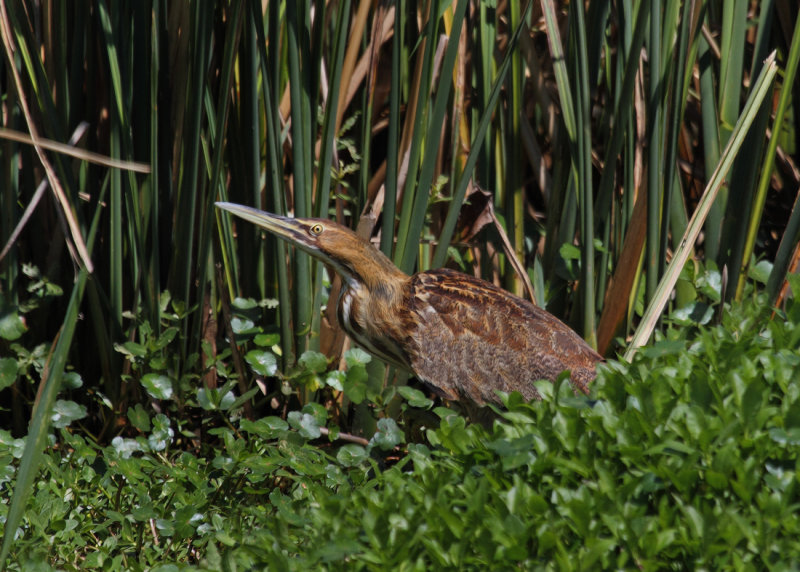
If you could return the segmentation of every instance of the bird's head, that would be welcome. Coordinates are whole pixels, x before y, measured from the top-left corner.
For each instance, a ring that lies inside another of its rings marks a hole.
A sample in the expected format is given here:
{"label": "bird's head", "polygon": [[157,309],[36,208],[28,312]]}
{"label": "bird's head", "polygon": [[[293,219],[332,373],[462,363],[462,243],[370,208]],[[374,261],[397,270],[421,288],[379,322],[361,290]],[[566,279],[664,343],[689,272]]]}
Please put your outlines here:
{"label": "bird's head", "polygon": [[385,287],[387,281],[407,278],[386,256],[351,230],[333,221],[313,218],[289,218],[233,203],[217,202],[216,206],[261,227],[292,244],[334,268],[350,287],[366,287],[373,292],[375,288]]}

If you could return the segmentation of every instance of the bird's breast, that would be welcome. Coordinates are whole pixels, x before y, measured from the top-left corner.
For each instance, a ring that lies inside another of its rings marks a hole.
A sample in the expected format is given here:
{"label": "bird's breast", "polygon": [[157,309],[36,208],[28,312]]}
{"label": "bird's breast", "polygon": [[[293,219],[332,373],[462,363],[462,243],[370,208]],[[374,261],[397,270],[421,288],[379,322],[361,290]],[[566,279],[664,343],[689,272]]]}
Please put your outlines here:
{"label": "bird's breast", "polygon": [[406,355],[402,348],[401,330],[391,304],[377,296],[368,294],[362,286],[346,286],[341,290],[337,311],[337,316],[341,326],[354,342],[370,353],[390,364],[407,370],[411,369]]}

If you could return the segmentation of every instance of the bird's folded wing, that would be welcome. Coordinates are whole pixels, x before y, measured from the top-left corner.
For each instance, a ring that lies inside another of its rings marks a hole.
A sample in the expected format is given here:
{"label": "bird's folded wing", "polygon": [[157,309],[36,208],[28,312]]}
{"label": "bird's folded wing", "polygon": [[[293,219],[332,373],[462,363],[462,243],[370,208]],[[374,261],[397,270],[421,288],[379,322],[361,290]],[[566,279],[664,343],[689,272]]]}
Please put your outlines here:
{"label": "bird's folded wing", "polygon": [[497,400],[496,391],[519,391],[527,400],[539,396],[532,382],[541,379],[553,380],[565,369],[571,369],[573,382],[581,389],[594,377],[594,364],[600,358],[578,335],[549,313],[482,280],[447,269],[440,269],[414,275],[409,285],[408,322],[414,325],[406,350],[416,374],[437,389],[445,398],[468,397],[478,403]]}

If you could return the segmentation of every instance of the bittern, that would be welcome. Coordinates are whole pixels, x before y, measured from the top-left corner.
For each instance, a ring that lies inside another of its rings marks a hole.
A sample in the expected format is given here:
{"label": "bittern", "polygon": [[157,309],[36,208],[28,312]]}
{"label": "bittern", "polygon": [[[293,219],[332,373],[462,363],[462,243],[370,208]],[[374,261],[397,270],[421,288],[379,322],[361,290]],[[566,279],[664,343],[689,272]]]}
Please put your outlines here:
{"label": "bittern", "polygon": [[587,384],[596,377],[595,365],[601,358],[581,337],[548,312],[483,280],[446,268],[425,271],[409,276],[396,267],[382,252],[347,228],[330,220],[284,217],[237,204],[218,202],[217,206],[263,228],[332,267],[344,280],[336,309],[339,323],[354,342],[387,363],[409,371],[445,399],[452,400],[467,398],[479,405],[499,401],[496,390],[507,392],[518,390],[526,399],[541,398],[533,383],[542,379],[554,381],[565,370],[569,370],[573,387],[587,393]]}

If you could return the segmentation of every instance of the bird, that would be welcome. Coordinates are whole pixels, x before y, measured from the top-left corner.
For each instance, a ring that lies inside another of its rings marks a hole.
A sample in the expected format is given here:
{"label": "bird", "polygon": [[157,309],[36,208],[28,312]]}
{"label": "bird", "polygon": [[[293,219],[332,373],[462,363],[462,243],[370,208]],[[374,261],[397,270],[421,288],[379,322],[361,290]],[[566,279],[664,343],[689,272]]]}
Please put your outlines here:
{"label": "bird", "polygon": [[343,283],[338,300],[337,313],[339,324],[356,344],[385,362],[413,374],[437,395],[448,401],[466,401],[482,406],[488,403],[501,404],[498,392],[518,391],[527,401],[542,398],[534,383],[540,380],[556,381],[562,372],[569,370],[573,391],[588,393],[590,383],[596,378],[596,364],[604,359],[575,332],[547,311],[484,280],[447,268],[431,269],[408,276],[377,248],[348,228],[331,220],[312,218],[291,218],[228,202],[217,202],[216,206],[260,227],[302,250],[331,267],[341,276]]}

